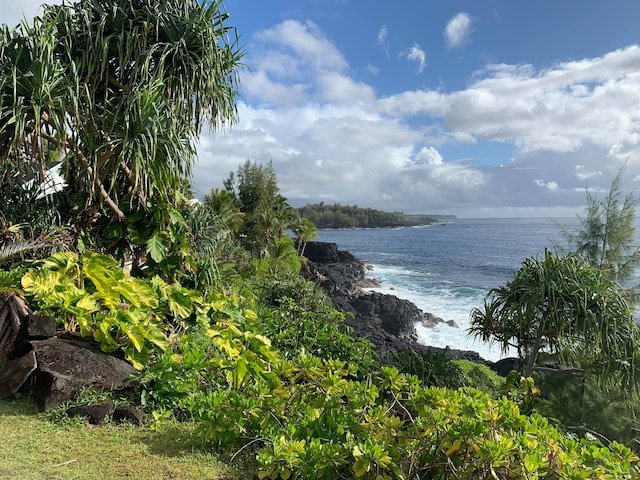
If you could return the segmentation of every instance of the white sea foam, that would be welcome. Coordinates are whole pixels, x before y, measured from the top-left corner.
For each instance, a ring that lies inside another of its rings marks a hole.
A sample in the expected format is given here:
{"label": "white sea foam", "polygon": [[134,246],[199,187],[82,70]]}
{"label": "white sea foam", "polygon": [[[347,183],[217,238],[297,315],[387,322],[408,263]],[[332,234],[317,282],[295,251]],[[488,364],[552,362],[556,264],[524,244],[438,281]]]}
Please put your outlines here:
{"label": "white sea foam", "polygon": [[[470,290],[462,291],[453,285],[434,285],[429,282],[429,272],[416,272],[395,266],[391,267],[376,265],[372,265],[373,269],[367,273],[366,277],[378,279],[382,282],[382,286],[368,290],[394,295],[399,298],[409,300],[422,310],[446,320],[453,320],[458,327],[452,327],[445,324],[440,324],[432,328],[428,328],[416,323],[416,329],[418,336],[418,340],[421,344],[443,348],[448,347],[453,349],[477,351],[486,360],[495,361],[505,357],[515,355],[514,351],[503,353],[498,345],[487,343],[468,335],[469,320],[472,309],[481,305],[486,292],[481,292]],[[415,277],[422,277],[422,281]]]}

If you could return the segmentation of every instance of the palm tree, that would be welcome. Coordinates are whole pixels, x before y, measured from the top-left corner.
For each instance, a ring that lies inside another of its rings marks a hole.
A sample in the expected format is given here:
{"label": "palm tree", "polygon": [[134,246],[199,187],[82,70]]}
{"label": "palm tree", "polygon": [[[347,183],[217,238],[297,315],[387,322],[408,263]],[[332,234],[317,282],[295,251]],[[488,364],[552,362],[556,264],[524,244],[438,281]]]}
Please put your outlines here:
{"label": "palm tree", "polygon": [[227,17],[220,0],[201,2],[197,0],[136,1],[124,0],[80,0],[75,3],[44,7],[44,14],[30,25],[24,22],[14,30],[5,25],[0,27],[0,181],[4,182],[7,174],[17,169],[28,175],[42,175],[51,162],[62,158],[62,171],[71,191],[78,194],[85,205],[103,204],[117,220],[125,222],[128,205],[146,209],[158,204],[172,205],[173,192],[190,173],[195,151],[194,142],[206,122],[218,128],[236,120],[237,73],[242,55],[232,28],[226,26]]}
{"label": "palm tree", "polygon": [[217,216],[222,223],[227,227],[234,236],[238,235],[242,227],[243,221],[245,214],[240,211],[240,206],[237,202],[234,194],[225,190],[215,188],[211,190],[204,198],[204,206]]}
{"label": "palm tree", "polygon": [[312,221],[306,218],[300,217],[298,224],[293,227],[293,232],[296,236],[297,252],[299,256],[304,256],[304,252],[306,247],[307,242],[315,238],[319,237],[319,235],[315,225]]}

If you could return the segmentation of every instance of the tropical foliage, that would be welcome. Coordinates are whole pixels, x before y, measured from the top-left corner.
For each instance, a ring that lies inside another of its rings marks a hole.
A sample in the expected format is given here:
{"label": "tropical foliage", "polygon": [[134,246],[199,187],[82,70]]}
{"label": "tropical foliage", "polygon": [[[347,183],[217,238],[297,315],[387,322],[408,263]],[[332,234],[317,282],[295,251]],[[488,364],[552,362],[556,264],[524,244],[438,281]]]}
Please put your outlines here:
{"label": "tropical foliage", "polygon": [[299,215],[311,221],[319,228],[367,228],[390,227],[417,225],[426,225],[438,222],[434,217],[425,215],[408,215],[398,212],[387,212],[369,208],[361,208],[356,205],[326,204],[322,203],[316,204],[309,204],[297,209]]}
{"label": "tropical foliage", "polygon": [[[244,164],[240,165],[236,173],[231,172],[229,176],[224,182],[227,198],[233,197],[242,215],[242,223],[239,229],[239,233],[245,246],[254,254],[263,259],[270,255],[269,247],[277,246],[284,235],[285,231],[292,227],[296,219],[294,211],[283,196],[279,192],[275,171],[271,162],[265,166],[260,165],[247,160]],[[209,204],[216,205],[223,200],[222,194],[213,190],[209,195]],[[219,201],[215,197],[221,197]]]}
{"label": "tropical foliage", "polygon": [[75,3],[44,7],[42,16],[12,29],[5,25],[0,28],[0,173],[2,204],[14,217],[6,219],[11,223],[26,221],[19,208],[28,189],[35,198],[45,195],[40,189],[50,167],[57,163],[66,182],[64,214],[77,229],[105,230],[115,221],[124,229],[151,211],[160,232],[170,216],[156,214],[171,211],[189,175],[194,156],[194,142],[205,123],[217,127],[233,122],[236,116],[237,69],[242,55],[232,28],[226,25],[227,16],[220,1],[170,0],[161,2],[120,0],[113,2],[81,0]]}
{"label": "tropical foliage", "polygon": [[538,355],[542,350],[555,354],[563,365],[578,368],[594,375],[605,389],[620,389],[631,394],[640,393],[638,351],[640,344],[640,330],[634,321],[630,307],[618,285],[606,277],[600,269],[590,266],[578,255],[559,256],[546,249],[543,258],[526,258],[512,280],[504,286],[492,289],[483,307],[472,310],[470,332],[486,341],[497,341],[505,352],[513,346],[524,363],[524,376],[530,376],[534,370]]}
{"label": "tropical foliage", "polygon": [[[0,193],[3,197],[1,282],[27,298],[35,311],[56,317],[60,327],[95,339],[106,352],[120,352],[140,371],[132,388],[155,426],[168,419],[195,422],[202,442],[220,451],[252,452],[258,465],[256,478],[313,480],[347,478],[377,479],[638,478],[638,459],[628,447],[612,441],[607,447],[593,440],[565,434],[540,415],[540,391],[532,379],[513,372],[498,390],[490,373],[439,356],[408,353],[395,361],[405,372],[380,364],[369,342],[353,338],[343,313],[336,310],[317,287],[298,276],[305,243],[317,233],[312,222],[299,219],[278,188],[273,167],[246,162],[201,204],[191,205],[187,178],[193,158],[193,143],[205,122],[216,128],[235,119],[236,74],[241,54],[220,1],[171,0],[152,2],[82,0],[48,8],[33,24],[0,30]],[[548,254],[544,260],[529,260],[509,288],[494,292],[500,301],[477,319],[480,334],[508,344],[514,340],[530,361],[544,346],[596,372],[613,371],[612,381],[626,385],[635,373],[634,334],[627,321],[628,308],[592,266]],[[23,189],[35,201],[54,199],[37,182],[51,163],[59,162],[67,187],[50,205],[51,215],[40,216],[43,231],[18,238]],[[36,238],[55,223],[74,239],[72,248],[49,255],[33,250],[41,258],[23,262],[15,242]],[[511,297],[510,288],[521,284],[527,295]],[[289,229],[298,237],[298,251],[286,233]]]}

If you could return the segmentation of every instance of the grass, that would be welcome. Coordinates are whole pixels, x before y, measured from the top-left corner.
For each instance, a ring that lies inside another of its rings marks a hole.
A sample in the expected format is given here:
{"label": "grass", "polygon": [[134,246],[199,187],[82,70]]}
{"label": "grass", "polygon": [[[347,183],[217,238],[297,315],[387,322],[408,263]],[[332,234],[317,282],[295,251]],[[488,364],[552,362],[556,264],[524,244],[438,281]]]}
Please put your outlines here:
{"label": "grass", "polygon": [[154,431],[144,427],[106,425],[94,428],[78,418],[55,423],[45,415],[37,412],[36,408],[25,399],[0,401],[0,479],[50,480],[117,479],[180,479],[243,480],[254,478],[255,473],[239,470],[226,464],[223,459],[207,453],[193,444],[190,425],[173,424]]}

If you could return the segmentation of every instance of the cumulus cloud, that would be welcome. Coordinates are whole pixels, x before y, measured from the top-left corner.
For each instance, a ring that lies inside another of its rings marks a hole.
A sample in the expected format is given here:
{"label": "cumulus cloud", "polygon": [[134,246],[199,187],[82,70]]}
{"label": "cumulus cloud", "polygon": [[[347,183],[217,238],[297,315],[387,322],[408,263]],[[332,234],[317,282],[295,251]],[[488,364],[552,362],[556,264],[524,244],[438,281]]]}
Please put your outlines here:
{"label": "cumulus cloud", "polygon": [[[606,188],[623,160],[628,160],[628,178],[640,181],[640,78],[640,47],[633,46],[598,57],[557,64],[542,70],[529,65],[492,64],[474,73],[467,88],[451,92],[429,89],[403,91],[383,97],[353,73],[344,56],[316,25],[288,20],[258,35],[255,75],[243,79],[245,101],[240,104],[240,123],[232,131],[203,138],[193,183],[199,196],[220,185],[224,177],[247,158],[259,162],[273,161],[282,192],[295,205],[322,201],[348,203],[410,213],[427,212],[456,213],[462,215],[542,215],[546,212],[572,214],[584,201],[585,182],[593,193]],[[493,145],[512,145],[508,158],[495,157],[486,165],[483,158],[461,158],[450,152],[475,142],[481,152]],[[410,60],[425,63],[418,47]]]}
{"label": "cumulus cloud", "polygon": [[337,72],[322,72],[318,78],[318,85],[320,89],[323,101],[340,103],[363,102],[372,103],[375,99],[375,94],[373,88],[362,82],[358,82],[347,76]]}
{"label": "cumulus cloud", "polygon": [[323,33],[315,23],[308,21],[303,23],[293,20],[287,20],[258,34],[256,38],[260,41],[267,42],[284,47],[289,47],[298,57],[299,61],[313,65],[317,69],[325,68],[340,71],[347,69],[347,62],[340,52]]}
{"label": "cumulus cloud", "polygon": [[423,71],[427,64],[426,55],[425,51],[421,48],[419,44],[415,43],[402,55],[408,60],[416,62],[418,66],[417,69],[419,74]]}
{"label": "cumulus cloud", "polygon": [[378,111],[393,115],[425,115],[443,119],[451,130],[486,140],[514,143],[520,152],[550,151],[559,152],[575,152],[590,144],[607,147],[607,156],[623,159],[633,155],[640,143],[640,118],[637,114],[640,109],[640,47],[635,45],[608,53],[604,56],[559,64],[537,72],[533,66],[490,65],[474,76],[474,81],[464,90],[448,93],[431,90],[406,91],[377,101]]}
{"label": "cumulus cloud", "polygon": [[436,148],[432,147],[422,147],[422,148],[415,157],[415,164],[423,164],[430,165],[434,166],[443,164],[443,158]]}
{"label": "cumulus cloud", "polygon": [[444,31],[445,40],[449,48],[457,48],[467,44],[470,35],[472,31],[472,19],[466,12],[460,12],[453,17],[447,24]]}

